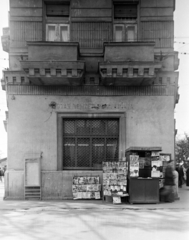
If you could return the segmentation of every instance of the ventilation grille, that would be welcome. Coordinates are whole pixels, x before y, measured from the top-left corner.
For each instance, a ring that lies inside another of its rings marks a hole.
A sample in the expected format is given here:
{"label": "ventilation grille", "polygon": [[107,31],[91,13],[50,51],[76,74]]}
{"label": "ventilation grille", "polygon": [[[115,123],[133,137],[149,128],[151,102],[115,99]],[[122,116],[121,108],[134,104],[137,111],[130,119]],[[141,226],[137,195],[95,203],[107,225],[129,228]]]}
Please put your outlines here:
{"label": "ventilation grille", "polygon": [[38,188],[38,186],[34,187],[33,186],[31,187],[25,186],[25,200],[41,200],[41,189],[40,185]]}

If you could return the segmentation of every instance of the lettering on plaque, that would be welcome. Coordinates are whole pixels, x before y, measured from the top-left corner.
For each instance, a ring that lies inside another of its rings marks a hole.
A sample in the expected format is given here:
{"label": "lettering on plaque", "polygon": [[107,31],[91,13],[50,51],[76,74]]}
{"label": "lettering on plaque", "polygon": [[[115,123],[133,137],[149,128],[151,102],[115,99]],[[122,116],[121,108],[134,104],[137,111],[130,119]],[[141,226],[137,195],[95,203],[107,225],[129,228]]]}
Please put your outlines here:
{"label": "lettering on plaque", "polygon": [[69,110],[73,109],[80,110],[117,110],[115,109],[123,110],[129,107],[124,103],[107,104],[100,104],[84,103],[66,103],[64,104],[57,104],[57,109],[60,110]]}

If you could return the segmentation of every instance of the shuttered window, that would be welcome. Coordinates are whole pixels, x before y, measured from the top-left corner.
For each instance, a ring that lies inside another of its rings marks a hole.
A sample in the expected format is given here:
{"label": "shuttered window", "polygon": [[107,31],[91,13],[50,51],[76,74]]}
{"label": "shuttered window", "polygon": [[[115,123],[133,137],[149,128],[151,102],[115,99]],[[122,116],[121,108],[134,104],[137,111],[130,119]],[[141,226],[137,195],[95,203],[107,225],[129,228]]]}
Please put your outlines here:
{"label": "shuttered window", "polygon": [[47,17],[69,17],[69,4],[46,4],[46,13]]}
{"label": "shuttered window", "polygon": [[114,7],[114,19],[119,19],[132,20],[136,20],[137,18],[137,4],[115,4]]}

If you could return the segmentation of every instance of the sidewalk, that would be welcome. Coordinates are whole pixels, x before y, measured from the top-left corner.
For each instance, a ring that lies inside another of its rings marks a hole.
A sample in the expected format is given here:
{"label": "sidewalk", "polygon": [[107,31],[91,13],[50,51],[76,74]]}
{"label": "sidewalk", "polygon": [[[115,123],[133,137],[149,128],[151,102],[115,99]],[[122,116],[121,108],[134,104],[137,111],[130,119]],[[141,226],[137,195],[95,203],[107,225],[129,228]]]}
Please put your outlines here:
{"label": "sidewalk", "polygon": [[49,201],[34,201],[12,200],[3,200],[4,192],[4,183],[0,183],[0,210],[15,210],[20,211],[18,210],[41,211],[61,211],[78,209],[82,210],[87,209],[101,210],[102,209],[113,209],[111,210],[122,209],[147,210],[170,209],[179,210],[184,209],[189,210],[189,187],[184,186],[181,188],[179,188],[179,195],[180,199],[172,203],[147,204],[132,204],[126,203],[117,205],[100,200],[71,200]]}

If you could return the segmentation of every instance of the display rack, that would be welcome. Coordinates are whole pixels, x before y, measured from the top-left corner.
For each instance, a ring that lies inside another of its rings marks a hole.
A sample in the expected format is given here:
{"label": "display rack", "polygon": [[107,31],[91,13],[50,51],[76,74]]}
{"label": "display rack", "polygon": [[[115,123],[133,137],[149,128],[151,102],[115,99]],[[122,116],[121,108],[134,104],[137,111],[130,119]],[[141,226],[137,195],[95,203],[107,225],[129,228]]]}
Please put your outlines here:
{"label": "display rack", "polygon": [[102,163],[103,169],[103,198],[107,198],[111,197],[114,204],[115,203],[116,204],[121,203],[121,198],[128,196],[127,189],[127,170],[126,161],[120,161],[116,162],[104,162]]}
{"label": "display rack", "polygon": [[73,195],[73,199],[101,199],[101,193],[100,195],[101,189],[100,179],[99,176],[74,176],[73,179],[72,191]]}

